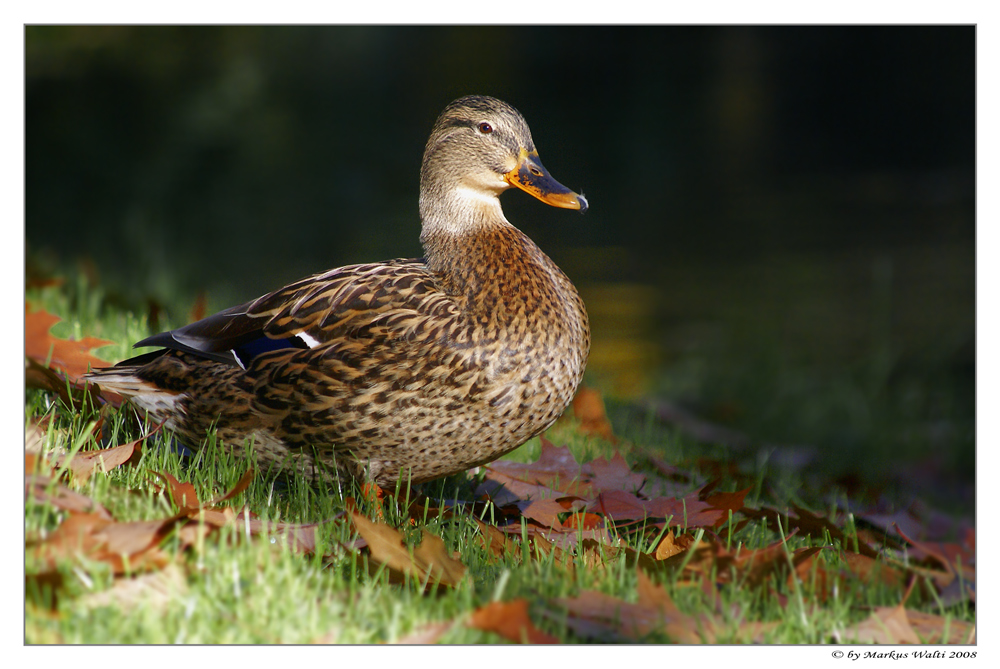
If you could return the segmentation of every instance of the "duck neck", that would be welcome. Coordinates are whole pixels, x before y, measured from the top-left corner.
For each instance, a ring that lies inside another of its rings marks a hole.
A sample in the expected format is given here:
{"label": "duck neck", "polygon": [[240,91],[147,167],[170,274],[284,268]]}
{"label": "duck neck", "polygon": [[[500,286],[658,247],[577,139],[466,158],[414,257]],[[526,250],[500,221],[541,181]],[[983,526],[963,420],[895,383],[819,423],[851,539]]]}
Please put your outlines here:
{"label": "duck neck", "polygon": [[[423,227],[421,237],[428,268],[438,276],[445,291],[466,303],[471,310],[482,301],[483,294],[494,292],[500,287],[509,288],[520,283],[520,278],[513,276],[532,267],[532,273],[551,263],[530,239],[506,220],[497,199],[493,197],[491,203],[484,199],[470,203],[468,198],[458,198],[458,203],[453,209],[442,209],[440,198],[434,211],[424,210]],[[508,297],[502,289],[496,297],[502,304]]]}
{"label": "duck neck", "polygon": [[[476,240],[490,237],[494,232],[507,230],[520,234],[505,218],[498,197],[501,190],[492,191],[480,188],[472,188],[460,182],[443,183],[429,176],[429,170],[425,169],[421,181],[420,208],[422,228],[420,239],[424,248],[427,264],[433,271],[449,274],[460,268],[475,267],[468,255],[474,249],[481,249]],[[477,262],[484,260],[476,257]]]}

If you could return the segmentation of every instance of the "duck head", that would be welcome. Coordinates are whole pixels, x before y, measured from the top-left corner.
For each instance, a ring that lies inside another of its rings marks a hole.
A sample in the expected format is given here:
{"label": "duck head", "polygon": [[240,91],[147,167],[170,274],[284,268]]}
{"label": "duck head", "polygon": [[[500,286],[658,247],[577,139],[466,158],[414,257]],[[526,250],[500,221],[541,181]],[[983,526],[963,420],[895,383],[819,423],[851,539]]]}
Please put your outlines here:
{"label": "duck head", "polygon": [[553,206],[584,211],[589,207],[586,199],[557,182],[542,165],[526,122],[517,110],[501,100],[484,96],[467,96],[450,103],[436,121],[425,150],[421,173],[420,209],[425,232],[436,231],[461,232],[492,223],[507,224],[499,204],[498,194],[511,187],[516,187]]}

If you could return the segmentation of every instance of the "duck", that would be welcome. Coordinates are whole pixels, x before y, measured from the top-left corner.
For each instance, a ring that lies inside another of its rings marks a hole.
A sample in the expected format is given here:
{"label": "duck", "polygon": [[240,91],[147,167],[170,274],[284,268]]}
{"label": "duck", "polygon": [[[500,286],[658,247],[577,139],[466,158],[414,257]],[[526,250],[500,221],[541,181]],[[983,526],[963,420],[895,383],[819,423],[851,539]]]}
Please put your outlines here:
{"label": "duck", "polygon": [[401,482],[419,483],[467,471],[499,458],[550,427],[565,410],[582,380],[590,348],[589,320],[583,300],[568,276],[527,236],[505,218],[498,196],[510,188],[520,189],[550,206],[586,212],[588,199],[557,182],[543,166],[525,119],[512,105],[490,96],[472,95],[450,102],[435,122],[424,151],[420,174],[419,209],[424,257],[345,266],[310,276],[246,303],[138,342],[133,347],[158,349],[88,373],[87,380],[124,396],[134,407],[196,449],[212,430],[227,450],[300,475],[323,478],[341,473],[389,489]]}

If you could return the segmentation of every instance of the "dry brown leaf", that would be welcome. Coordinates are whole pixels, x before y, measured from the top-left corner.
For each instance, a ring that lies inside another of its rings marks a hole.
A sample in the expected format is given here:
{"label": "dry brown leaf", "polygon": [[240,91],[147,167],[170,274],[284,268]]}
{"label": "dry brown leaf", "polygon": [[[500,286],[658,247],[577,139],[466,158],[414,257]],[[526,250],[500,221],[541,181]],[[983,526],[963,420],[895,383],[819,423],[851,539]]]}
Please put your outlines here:
{"label": "dry brown leaf", "polygon": [[569,532],[575,532],[578,530],[582,530],[586,531],[598,529],[604,526],[604,519],[600,516],[596,514],[583,512],[585,513],[573,513],[564,520],[562,524],[564,529]]}
{"label": "dry brown leaf", "polygon": [[173,603],[184,597],[187,591],[187,581],[180,567],[174,563],[165,566],[162,570],[129,578],[116,580],[110,589],[84,596],[79,602],[89,608],[110,607],[127,612],[139,606],[152,608],[156,610],[165,610]]}
{"label": "dry brown leaf", "polygon": [[134,465],[138,460],[144,440],[160,428],[156,428],[153,432],[138,439],[119,446],[99,450],[78,452],[66,462],[61,458],[56,458],[56,467],[65,465],[71,473],[74,482],[81,484],[85,482],[97,471],[105,473],[131,461]]}
{"label": "dry brown leaf", "polygon": [[495,633],[510,641],[517,643],[540,644],[554,644],[559,643],[558,639],[541,631],[535,627],[528,614],[528,602],[522,598],[505,602],[493,602],[477,609],[473,612],[467,624],[472,628]]}
{"label": "dry brown leaf", "polygon": [[[914,631],[924,644],[969,644],[974,642],[975,628],[974,624],[914,610],[907,610],[906,615],[909,622]],[[948,631],[948,637],[944,638],[946,627]]]}
{"label": "dry brown leaf", "polygon": [[549,559],[550,555],[554,564],[558,565],[569,573],[570,578],[575,578],[575,564],[573,556],[572,549],[568,549],[558,545],[554,542],[547,539],[539,533],[531,537],[532,557],[536,559]]}
{"label": "dry brown leaf", "polygon": [[744,501],[747,495],[750,491],[750,488],[730,493],[726,492],[712,492],[718,484],[718,479],[703,487],[698,493],[699,498],[709,504],[711,508],[720,510],[726,512],[732,511],[734,513],[741,511],[744,507]]}
{"label": "dry brown leaf", "polygon": [[673,530],[670,530],[666,536],[660,541],[654,553],[655,560],[663,560],[679,554],[689,549],[694,537],[688,534],[684,534],[678,539],[675,538]]}
{"label": "dry brown leaf", "polygon": [[[795,515],[783,514],[774,509],[763,507],[759,510],[746,507],[741,508],[741,513],[753,521],[766,519],[770,527],[776,527],[779,523],[784,530],[797,530],[807,536],[823,538],[827,532],[831,538],[839,542],[845,551],[853,551],[855,544],[852,538],[846,536],[842,530],[827,519],[815,515],[803,508],[791,505]],[[879,553],[863,541],[859,540],[856,552],[872,558],[879,558]]]}
{"label": "dry brown leaf", "polygon": [[47,477],[32,474],[25,477],[25,483],[26,497],[30,497],[40,503],[47,504],[63,510],[84,514],[94,514],[106,520],[112,520],[110,512],[100,504],[91,498],[74,491],[58,483],[54,483]]}
{"label": "dry brown leaf", "polygon": [[909,621],[906,609],[901,604],[894,607],[877,607],[868,618],[845,631],[844,642],[891,644],[917,644],[921,643]]}
{"label": "dry brown leaf", "polygon": [[372,557],[377,563],[383,564],[401,574],[405,574],[421,581],[428,579],[430,585],[437,584],[451,586],[457,585],[465,575],[466,567],[450,555],[441,539],[423,529],[421,545],[411,549],[405,545],[403,535],[393,528],[370,520],[356,511],[350,511],[350,517],[359,533],[366,541]]}
{"label": "dry brown leaf", "polygon": [[210,501],[206,506],[213,507],[231,499],[247,489],[251,483],[255,475],[255,470],[251,467],[234,486],[233,488],[223,495]]}
{"label": "dry brown leaf", "polygon": [[60,559],[77,559],[81,557],[107,563],[115,574],[161,568],[170,562],[170,557],[158,548],[159,542],[173,523],[175,519],[118,523],[93,513],[86,514],[72,513],[45,540],[34,546],[36,556],[51,565]]}
{"label": "dry brown leaf", "polygon": [[669,636],[682,643],[696,644],[704,641],[710,643],[714,640],[714,622],[706,616],[700,616],[692,617],[686,616],[679,610],[663,587],[652,582],[645,572],[640,569],[637,573],[637,587],[638,603],[642,606],[658,610],[665,619],[665,630]]}
{"label": "dry brown leaf", "polygon": [[582,591],[578,597],[556,599],[555,604],[565,607],[570,615],[604,627],[630,640],[641,640],[653,632],[662,632],[675,641],[686,644],[711,643],[714,639],[714,621],[706,616],[698,617],[687,616],[680,611],[663,588],[652,583],[642,570],[638,570],[639,581],[637,589],[638,602],[634,604],[596,591]]}
{"label": "dry brown leaf", "polygon": [[644,499],[624,490],[609,490],[600,493],[588,507],[589,511],[600,513],[615,522],[632,521],[663,518],[671,524],[687,528],[702,527],[716,528],[725,523],[728,518],[728,510],[716,508],[710,502],[699,500],[695,492],[681,499],[658,497],[650,500]]}
{"label": "dry brown leaf", "polygon": [[614,434],[610,423],[607,417],[603,400],[599,392],[586,386],[580,386],[572,402],[574,416],[580,422],[580,429],[583,433],[596,435],[616,444],[618,440]]}
{"label": "dry brown leaf", "polygon": [[617,490],[632,492],[639,491],[645,484],[645,476],[632,472],[624,458],[620,453],[615,453],[610,461],[604,458],[596,458],[585,465],[593,475],[591,482],[592,488],[595,492]]}
{"label": "dry brown leaf", "polygon": [[71,381],[76,382],[91,368],[108,366],[108,362],[90,354],[90,350],[115,343],[110,341],[87,337],[79,341],[61,339],[51,335],[50,328],[60,321],[59,317],[42,310],[32,312],[26,302],[25,329],[25,354],[29,358],[52,369],[64,372]]}
{"label": "dry brown leaf", "polygon": [[683,535],[675,543],[684,549],[656,562],[657,568],[671,570],[684,569],[678,576],[679,580],[707,584],[718,584],[738,582],[749,587],[758,587],[774,575],[782,575],[819,552],[823,548],[809,547],[788,551],[784,538],[764,548],[751,550],[739,547],[735,552],[727,550],[723,544],[715,540],[702,540],[694,547],[691,535]]}
{"label": "dry brown leaf", "polygon": [[515,550],[516,544],[508,535],[502,532],[494,526],[485,523],[478,519],[474,518],[480,529],[481,535],[481,539],[484,549],[492,556],[502,558],[507,554],[518,556],[522,555],[519,550]]}
{"label": "dry brown leaf", "polygon": [[43,364],[31,358],[25,357],[25,386],[31,388],[36,388],[55,393],[66,406],[79,410],[88,404],[94,407],[99,406],[102,398],[114,406],[120,406],[123,400],[118,394],[107,392],[100,392],[96,385],[70,380],[62,373],[54,371]]}
{"label": "dry brown leaf", "polygon": [[532,463],[519,463],[502,460],[495,461],[483,467],[487,473],[487,479],[494,479],[516,494],[518,499],[539,499],[560,497],[570,495],[580,495],[590,492],[590,482],[592,475],[579,464],[567,447],[557,447],[542,437],[541,442],[541,452],[538,460]]}
{"label": "dry brown leaf", "polygon": [[202,507],[193,484],[186,482],[180,482],[172,474],[165,472],[151,472],[156,476],[162,479],[167,485],[167,491],[173,504],[179,509],[180,513],[187,513],[197,511]]}
{"label": "dry brown leaf", "polygon": [[975,532],[971,529],[967,531],[962,544],[925,541],[919,541],[912,539],[897,526],[895,531],[912,546],[911,557],[919,560],[928,558],[940,564],[950,573],[961,578],[966,581],[975,581],[975,563],[976,559],[975,544]]}
{"label": "dry brown leaf", "polygon": [[866,583],[881,583],[893,587],[902,587],[905,583],[905,573],[882,561],[861,554],[846,552],[841,552],[841,559],[845,562],[850,573]]}
{"label": "dry brown leaf", "polygon": [[525,502],[518,505],[523,516],[538,523],[543,527],[548,528],[554,531],[564,531],[565,529],[557,516],[567,511],[567,507],[558,501],[553,499],[542,499],[533,501]]}

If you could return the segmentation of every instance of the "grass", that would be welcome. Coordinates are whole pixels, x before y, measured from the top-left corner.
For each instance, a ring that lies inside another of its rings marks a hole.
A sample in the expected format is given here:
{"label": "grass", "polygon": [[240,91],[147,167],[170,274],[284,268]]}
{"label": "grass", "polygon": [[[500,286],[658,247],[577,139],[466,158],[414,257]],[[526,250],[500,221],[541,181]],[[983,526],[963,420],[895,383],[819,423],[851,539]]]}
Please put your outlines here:
{"label": "grass", "polygon": [[[61,560],[53,571],[26,548],[25,641],[30,644],[389,643],[440,621],[457,621],[440,637],[440,643],[499,643],[500,636],[463,624],[473,611],[492,602],[526,598],[534,625],[562,642],[581,642],[591,638],[572,625],[559,601],[592,590],[633,603],[637,601],[636,553],[650,553],[667,529],[621,532],[619,545],[586,550],[579,540],[575,552],[539,551],[523,541],[498,557],[485,548],[470,503],[448,515],[443,500],[473,500],[467,478],[455,477],[421,486],[426,511],[414,527],[407,524],[405,495],[387,498],[380,512],[356,487],[342,491],[264,472],[234,501],[268,521],[306,523],[337,519],[319,526],[317,551],[310,555],[295,552],[271,536],[246,537],[240,525],[227,526],[186,549],[174,534],[162,541],[169,560],[164,569],[115,577],[104,563],[76,557]],[[719,619],[718,643],[747,643],[746,622],[776,623],[757,638],[767,643],[808,644],[831,642],[871,614],[871,608],[896,606],[903,598],[905,585],[849,579],[828,598],[813,576],[806,579],[772,578],[765,587],[752,587],[746,573],[710,574],[717,584],[682,579],[683,569],[658,571],[655,578],[686,616],[711,615]],[[234,458],[211,438],[196,456],[184,456],[165,439],[155,438],[144,448],[138,465],[96,474],[74,489],[106,506],[117,521],[162,519],[176,512],[151,472],[167,472],[194,485],[201,500],[211,499],[232,488],[253,462]],[[420,527],[441,538],[467,568],[467,576],[455,587],[428,594],[418,578],[393,583],[386,568],[371,569],[365,553],[348,548],[357,535],[342,517],[346,495],[355,498],[364,514],[402,529],[409,540],[417,540]],[[621,450],[634,470],[640,470],[647,453],[697,470],[696,460],[723,465],[730,454],[725,449],[693,442],[622,405],[611,407],[624,442],[619,447],[580,432],[573,421],[558,424],[548,435],[554,443],[567,445],[580,463]],[[94,335],[117,343],[97,353],[114,361],[129,355],[128,344],[149,334],[145,319],[108,303],[100,292],[83,283],[28,291],[28,299],[65,319],[53,331],[59,337]],[[115,445],[139,438],[147,431],[130,410],[86,409],[72,412],[42,391],[28,389],[25,395],[26,425],[50,417],[43,448],[52,452],[102,447],[91,433],[95,421],[104,416],[103,434]],[[805,474],[753,462],[734,472],[722,467],[721,491],[750,486],[747,507],[802,505],[834,515],[839,499],[806,482]],[[788,531],[763,519],[737,528],[736,518],[716,531],[729,550],[750,551],[772,545]],[[25,501],[25,532],[29,543],[49,537],[68,514],[30,496]],[[827,545],[821,560],[832,570],[844,562],[835,538],[794,535],[785,543],[785,560],[791,560],[796,549]],[[945,606],[931,596],[917,594],[907,604],[955,621],[975,621],[974,608],[966,602]],[[506,457],[524,462],[536,460],[541,446],[537,438]],[[635,641],[671,642],[671,636],[656,627]],[[683,519],[674,519],[674,532],[684,533]],[[856,540],[854,525],[846,528],[848,541]]]}

